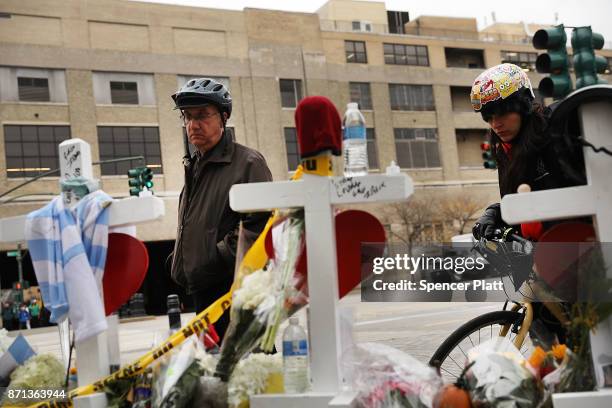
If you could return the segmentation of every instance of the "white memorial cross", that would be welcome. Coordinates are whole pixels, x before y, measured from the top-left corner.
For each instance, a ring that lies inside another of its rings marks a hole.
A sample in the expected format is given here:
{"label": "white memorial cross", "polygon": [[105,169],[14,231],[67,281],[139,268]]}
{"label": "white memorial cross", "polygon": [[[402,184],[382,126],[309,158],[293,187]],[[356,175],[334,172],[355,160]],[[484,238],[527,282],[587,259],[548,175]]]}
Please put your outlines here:
{"label": "white memorial cross", "polygon": [[[501,202],[502,217],[507,223],[512,224],[535,221],[542,221],[585,216],[593,216],[599,242],[612,243],[612,184],[609,177],[612,172],[612,157],[602,152],[598,153],[585,146],[584,152],[587,180],[587,185],[542,191],[505,195]],[[608,102],[593,102],[580,106],[582,133],[585,139],[596,147],[605,147],[612,151],[612,104]],[[596,334],[591,334],[592,353],[596,377],[599,386],[603,385],[602,365],[612,364],[612,317],[598,324]],[[583,408],[610,408],[612,399],[612,389],[602,389],[593,392],[553,394],[554,408],[567,408],[579,406]],[[612,259],[608,256],[605,260],[608,278],[612,278]],[[578,92],[588,91],[587,87]]]}
{"label": "white memorial cross", "polygon": [[305,394],[293,394],[259,395],[251,398],[251,408],[274,408],[278,407],[307,408],[350,406],[353,397],[343,400],[342,395],[332,402],[340,393],[343,384],[340,357],[341,346],[339,333],[337,260],[335,236],[334,205],[361,203],[373,203],[406,200],[413,192],[412,180],[404,174],[394,175],[371,175],[353,178],[329,177],[306,174],[299,180],[234,185],[229,192],[230,206],[237,212],[247,212],[302,207],[304,211],[307,254],[310,322],[309,326],[311,390]]}
{"label": "white memorial cross", "polygon": [[[79,386],[87,385],[109,374],[109,348],[116,348],[114,343],[118,343],[118,338],[107,339],[107,332],[102,333],[75,345],[78,370],[78,380]],[[162,199],[154,196],[147,197],[135,197],[114,201],[109,208],[109,227],[122,226],[151,221],[161,218],[165,213],[165,207]],[[81,139],[75,138],[62,142],[59,146],[61,180],[64,180],[80,176],[93,180],[93,171],[89,144]],[[25,241],[25,225],[26,215],[0,219],[0,242],[15,243]],[[74,404],[76,408],[105,408],[107,403],[105,394],[99,393],[92,395],[76,398]],[[112,330],[116,322],[116,318],[109,317],[109,326]],[[115,337],[116,331],[108,330],[113,334],[108,337]],[[109,347],[109,341],[114,344]]]}

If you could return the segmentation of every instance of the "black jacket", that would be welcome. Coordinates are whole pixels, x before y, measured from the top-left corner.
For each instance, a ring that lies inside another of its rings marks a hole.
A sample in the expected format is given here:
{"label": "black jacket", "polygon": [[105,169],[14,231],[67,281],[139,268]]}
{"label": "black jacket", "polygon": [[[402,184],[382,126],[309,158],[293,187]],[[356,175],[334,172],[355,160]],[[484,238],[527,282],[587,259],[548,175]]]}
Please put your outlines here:
{"label": "black jacket", "polygon": [[[523,175],[524,179],[519,181],[519,184],[527,184],[531,187],[531,191],[538,191],[568,187],[576,184],[566,176],[560,165],[559,154],[553,143],[549,143],[540,150],[530,159],[530,163],[527,168],[526,174]],[[504,177],[506,163],[501,160],[498,164],[498,176],[500,188],[500,196],[502,197],[507,194],[516,193],[516,191],[503,191],[502,186],[501,178]]]}
{"label": "black jacket", "polygon": [[[529,184],[532,191],[539,191],[585,184],[586,180],[582,150],[568,145],[557,135],[553,134],[551,119],[558,105],[555,103],[543,109],[541,117],[542,129],[540,133],[530,135],[534,139],[531,148],[535,150],[529,157],[525,172],[513,183],[503,183],[502,179],[509,163],[508,157],[499,143],[497,147],[498,151],[497,157],[501,157],[507,160],[498,160],[498,173],[501,198],[506,194],[516,193],[516,188],[520,184]],[[509,184],[515,185],[508,189]],[[535,113],[532,120],[536,120]],[[520,137],[529,137],[525,134]],[[505,192],[503,185],[507,186]]]}
{"label": "black jacket", "polygon": [[190,293],[230,282],[233,278],[239,224],[241,220],[249,238],[253,241],[265,225],[270,213],[241,214],[233,211],[229,205],[229,190],[233,184],[272,181],[272,176],[264,158],[259,152],[234,142],[227,133],[214,148],[203,155],[196,155],[184,158],[185,170],[185,183],[179,199],[177,236],[174,249],[171,272],[172,278]]}
{"label": "black jacket", "polygon": [[[517,186],[521,184],[527,184],[531,187],[531,191],[540,191],[567,187],[585,184],[586,180],[584,168],[584,161],[581,151],[571,151],[558,139],[550,137],[548,126],[544,132],[545,137],[542,144],[531,156],[524,172],[519,180],[515,180]],[[498,175],[501,197],[507,194],[515,193],[518,191],[504,191],[502,180],[510,159],[506,160],[498,160]],[[543,221],[544,231],[560,221]],[[588,218],[582,218],[575,221],[590,222]],[[550,113],[549,109],[544,117],[548,120]],[[507,157],[503,150],[499,151]],[[498,144],[497,149],[503,149]]]}

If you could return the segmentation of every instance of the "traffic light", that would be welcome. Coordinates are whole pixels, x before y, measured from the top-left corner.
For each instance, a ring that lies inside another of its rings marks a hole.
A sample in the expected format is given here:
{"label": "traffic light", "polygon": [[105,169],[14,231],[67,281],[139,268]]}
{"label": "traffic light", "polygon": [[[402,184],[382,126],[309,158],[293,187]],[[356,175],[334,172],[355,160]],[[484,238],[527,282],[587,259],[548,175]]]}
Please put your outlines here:
{"label": "traffic light", "polygon": [[128,183],[130,187],[130,195],[135,196],[139,196],[143,189],[151,190],[154,184],[152,178],[153,180],[153,174],[151,169],[147,167],[137,167],[139,168],[129,169],[127,173],[128,175]]}
{"label": "traffic light", "polygon": [[572,82],[569,73],[569,59],[567,53],[566,46],[567,38],[564,25],[562,24],[551,28],[538,30],[534,35],[533,40],[533,46],[537,49],[546,49],[548,52],[539,55],[536,60],[536,68],[538,72],[551,74],[540,81],[538,88],[539,92],[544,96],[559,99],[564,97],[572,91]]}
{"label": "traffic light", "polygon": [[23,290],[29,289],[30,287],[29,281],[25,280],[21,280],[23,281],[14,281],[12,285],[14,301],[21,302],[23,301]]}
{"label": "traffic light", "polygon": [[128,183],[130,187],[130,196],[138,196],[142,188],[140,177],[142,168],[135,168],[133,169],[129,169],[127,173],[128,175]]}
{"label": "traffic light", "polygon": [[594,55],[594,49],[600,50],[604,44],[604,39],[601,34],[592,32],[591,26],[585,27],[577,27],[572,31],[571,42],[574,51],[573,62],[576,78],[576,89],[591,85],[605,83],[607,82],[598,78],[596,73],[603,73],[607,67],[607,60],[603,57]]}
{"label": "traffic light", "polygon": [[484,141],[480,146],[483,153],[482,154],[484,168],[489,169],[496,169],[497,167],[496,161],[493,155],[492,149],[490,144],[488,141]]}
{"label": "traffic light", "polygon": [[143,185],[143,187],[145,187],[149,190],[151,190],[154,184],[153,181],[153,173],[151,169],[147,167],[145,167],[142,172],[141,174],[141,178]]}

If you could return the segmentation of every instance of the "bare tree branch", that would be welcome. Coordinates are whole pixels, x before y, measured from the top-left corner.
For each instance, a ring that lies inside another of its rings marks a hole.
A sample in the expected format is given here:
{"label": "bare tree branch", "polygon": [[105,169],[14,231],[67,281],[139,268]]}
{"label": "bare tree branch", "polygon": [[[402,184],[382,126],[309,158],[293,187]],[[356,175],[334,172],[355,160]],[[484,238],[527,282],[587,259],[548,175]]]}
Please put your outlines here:
{"label": "bare tree branch", "polygon": [[464,190],[456,192],[448,193],[444,197],[440,202],[440,213],[445,220],[450,221],[457,224],[456,231],[459,234],[464,234],[467,224],[488,204],[483,196],[471,194]]}
{"label": "bare tree branch", "polygon": [[419,241],[423,231],[437,221],[439,221],[439,216],[438,203],[431,194],[424,194],[420,196],[412,197],[409,201],[390,204],[387,208],[386,221],[389,225],[401,225],[403,232],[397,232],[390,228],[390,234],[408,245],[408,253],[412,256],[412,249],[414,244]]}

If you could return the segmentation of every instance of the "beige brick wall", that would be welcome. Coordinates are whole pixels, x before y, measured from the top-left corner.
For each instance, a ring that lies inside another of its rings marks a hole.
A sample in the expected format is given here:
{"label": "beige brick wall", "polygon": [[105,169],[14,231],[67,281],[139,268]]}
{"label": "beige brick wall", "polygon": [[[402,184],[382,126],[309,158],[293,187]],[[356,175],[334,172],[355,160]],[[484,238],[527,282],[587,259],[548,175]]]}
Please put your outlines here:
{"label": "beige brick wall", "polygon": [[121,24],[99,21],[90,21],[88,29],[91,48],[127,51],[144,52],[150,51],[149,26],[130,24]]}
{"label": "beige brick wall", "polygon": [[[62,19],[53,17],[34,16],[14,14],[11,18],[4,19],[0,25],[0,37],[3,41],[21,44],[33,44],[42,45],[61,46],[63,42],[62,35]],[[32,27],[37,29],[24,29],[24,27]]]}
{"label": "beige brick wall", "polygon": [[173,28],[172,32],[174,43],[174,49],[177,54],[194,55],[200,55],[226,57],[228,53],[226,41],[226,35],[224,31],[203,30],[197,29]]}
{"label": "beige brick wall", "polygon": [[373,2],[342,0],[330,0],[320,8],[317,12],[322,19],[346,21],[368,21],[377,24],[387,24],[387,17],[384,2]]}
{"label": "beige brick wall", "polygon": [[[97,138],[97,120],[93,92],[92,72],[83,70],[66,70],[66,83],[68,94],[68,101],[70,117],[71,133],[72,138],[79,138],[89,143],[91,147],[92,161],[99,161],[99,156]],[[100,177],[100,168],[95,166],[94,173],[95,177]]]}

